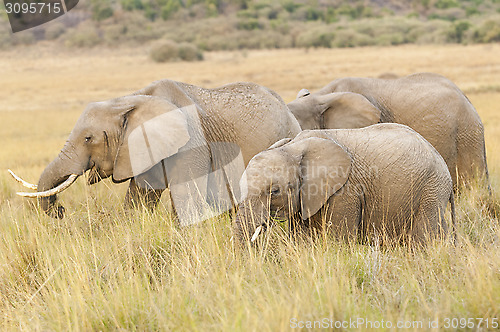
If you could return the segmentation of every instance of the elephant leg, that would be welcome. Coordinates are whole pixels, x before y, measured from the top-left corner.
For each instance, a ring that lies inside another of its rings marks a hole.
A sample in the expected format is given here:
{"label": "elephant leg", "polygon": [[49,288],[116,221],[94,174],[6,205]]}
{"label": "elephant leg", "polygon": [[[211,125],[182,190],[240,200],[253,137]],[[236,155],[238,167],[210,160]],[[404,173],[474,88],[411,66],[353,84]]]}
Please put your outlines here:
{"label": "elephant leg", "polygon": [[351,241],[363,238],[362,205],[359,193],[352,189],[352,185],[340,190],[344,192],[340,192],[330,198],[324,208],[324,213],[315,215],[311,224],[312,228],[318,229],[328,234],[336,239],[346,241]]}
{"label": "elephant leg", "polygon": [[146,172],[138,175],[130,180],[130,182],[125,199],[125,203],[126,207],[133,207],[144,206],[151,210],[153,210],[157,205],[163,192],[167,187],[164,176],[162,163],[159,163]]}
{"label": "elephant leg", "polygon": [[126,194],[125,201],[125,207],[131,208],[140,206],[144,206],[150,210],[152,210],[157,206],[162,194],[165,189],[158,189],[144,188],[138,185],[135,179],[131,178],[129,186]]}
{"label": "elephant leg", "polygon": [[440,186],[430,182],[429,186],[434,188],[433,190],[424,190],[418,211],[412,218],[408,233],[411,242],[421,246],[429,241],[437,239],[444,239],[448,231],[448,226],[445,217],[445,213],[449,197],[451,193],[436,192],[435,188]]}
{"label": "elephant leg", "polygon": [[484,183],[489,189],[488,173],[484,137],[484,130],[482,126],[476,125],[478,126],[466,129],[468,130],[465,135],[461,136],[457,142],[458,153],[457,168],[458,174],[456,180],[458,181],[459,187],[462,185],[471,185],[472,180],[476,178],[480,179],[480,183]]}

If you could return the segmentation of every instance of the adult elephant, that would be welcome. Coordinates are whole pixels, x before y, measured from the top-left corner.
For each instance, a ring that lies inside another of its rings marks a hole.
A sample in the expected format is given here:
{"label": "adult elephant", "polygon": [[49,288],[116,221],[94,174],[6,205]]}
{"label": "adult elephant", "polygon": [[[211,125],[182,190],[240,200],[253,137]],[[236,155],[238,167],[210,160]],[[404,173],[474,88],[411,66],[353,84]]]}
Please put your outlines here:
{"label": "adult elephant", "polygon": [[450,200],[454,220],[453,186],[451,177],[443,158],[424,138],[409,127],[398,124],[378,124],[359,129],[318,130],[304,131],[293,139],[283,139],[254,157],[249,163],[241,180],[243,199],[234,223],[236,239],[254,241],[261,232],[269,227],[272,220],[295,220],[300,229],[326,231],[340,239],[373,239],[377,234],[383,242],[398,242],[407,240],[421,244],[447,234],[447,224],[443,215]]}
{"label": "adult elephant", "polygon": [[202,217],[205,200],[216,200],[225,204],[230,200],[234,205],[234,190],[247,163],[256,154],[282,138],[293,137],[300,132],[300,126],[280,97],[270,89],[251,83],[233,83],[212,90],[169,80],[160,80],[133,94],[111,100],[89,104],[78,120],[61,152],[44,170],[39,180],[36,193],[23,193],[29,197],[39,197],[42,209],[51,216],[63,218],[65,209],[56,201],[56,195],[74,182],[78,176],[89,170],[88,183],[93,184],[112,175],[113,182],[121,182],[131,179],[126,199],[129,204],[137,202],[143,197],[148,207],[155,207],[163,190],[170,186],[171,195],[182,224],[189,224]]}
{"label": "adult elephant", "polygon": [[484,178],[487,183],[488,173],[485,149],[484,128],[478,113],[465,95],[453,82],[442,76],[430,73],[420,73],[396,79],[357,78],[343,78],[335,80],[313,94],[304,89],[299,92],[297,99],[287,105],[301,125],[302,129],[361,128],[375,123],[392,122],[403,124],[413,128],[432,144],[444,158],[454,182],[454,185],[468,183],[477,175]]}

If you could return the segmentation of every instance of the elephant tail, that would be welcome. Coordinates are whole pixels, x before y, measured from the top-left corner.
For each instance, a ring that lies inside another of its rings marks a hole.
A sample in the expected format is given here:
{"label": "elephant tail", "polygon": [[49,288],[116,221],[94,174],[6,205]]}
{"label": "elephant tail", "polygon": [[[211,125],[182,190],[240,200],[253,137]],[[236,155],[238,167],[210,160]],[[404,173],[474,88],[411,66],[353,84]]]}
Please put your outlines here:
{"label": "elephant tail", "polygon": [[453,244],[456,245],[457,241],[456,219],[456,213],[455,204],[454,191],[452,190],[450,195],[449,200],[451,208],[451,212],[452,226],[451,230],[453,239]]}

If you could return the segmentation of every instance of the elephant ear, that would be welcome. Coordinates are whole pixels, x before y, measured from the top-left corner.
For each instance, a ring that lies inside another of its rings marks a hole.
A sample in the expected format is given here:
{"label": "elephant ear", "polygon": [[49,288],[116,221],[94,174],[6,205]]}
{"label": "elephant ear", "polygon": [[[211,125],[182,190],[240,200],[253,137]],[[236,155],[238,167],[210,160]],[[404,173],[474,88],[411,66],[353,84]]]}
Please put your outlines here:
{"label": "elephant ear", "polygon": [[348,129],[361,128],[375,124],[380,122],[381,111],[376,107],[366,98],[360,94],[348,92],[342,92],[340,93],[331,93],[320,97],[320,101],[323,105],[322,120],[321,128],[326,129]]}
{"label": "elephant ear", "polygon": [[127,102],[123,110],[123,131],[121,140],[114,163],[113,181],[120,182],[143,173],[147,171],[164,159],[176,154],[190,139],[187,116],[183,111],[163,98],[147,96],[130,96],[124,98]]}
{"label": "elephant ear", "polygon": [[350,173],[352,160],[348,152],[334,140],[313,137],[302,140],[294,144],[302,152],[301,167],[301,184],[300,191],[302,219],[306,220],[318,212],[328,200],[333,195],[343,187],[347,180]]}

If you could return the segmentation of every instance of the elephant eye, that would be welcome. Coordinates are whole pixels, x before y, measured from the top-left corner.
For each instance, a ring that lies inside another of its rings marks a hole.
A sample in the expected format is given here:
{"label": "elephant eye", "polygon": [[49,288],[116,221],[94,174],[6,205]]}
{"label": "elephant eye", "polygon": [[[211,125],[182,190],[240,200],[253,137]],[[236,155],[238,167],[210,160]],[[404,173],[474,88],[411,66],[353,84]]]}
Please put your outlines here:
{"label": "elephant eye", "polygon": [[85,139],[86,144],[87,143],[91,141],[92,140],[92,136],[86,136]]}
{"label": "elephant eye", "polygon": [[276,188],[272,188],[271,191],[271,195],[278,195],[280,192],[280,188],[278,187],[274,187]]}

